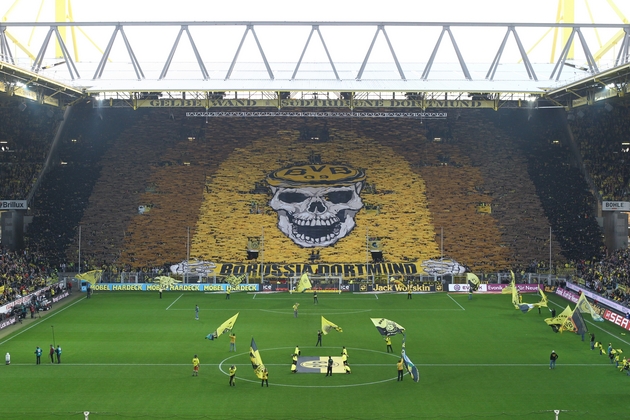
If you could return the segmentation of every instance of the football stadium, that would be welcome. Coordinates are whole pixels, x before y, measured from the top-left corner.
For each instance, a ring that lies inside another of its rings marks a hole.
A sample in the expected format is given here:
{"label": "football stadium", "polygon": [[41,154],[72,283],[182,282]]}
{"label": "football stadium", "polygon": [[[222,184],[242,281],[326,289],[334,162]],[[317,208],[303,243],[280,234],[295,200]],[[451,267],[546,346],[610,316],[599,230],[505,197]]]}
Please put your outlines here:
{"label": "football stadium", "polygon": [[217,5],[213,2],[94,2],[86,0],[17,0],[0,4],[0,342],[3,419],[307,419],[627,419],[630,384],[630,252],[628,248],[630,201],[630,52],[630,7],[620,0],[514,2],[509,11],[500,0],[424,2],[323,2],[298,7],[285,1]]}

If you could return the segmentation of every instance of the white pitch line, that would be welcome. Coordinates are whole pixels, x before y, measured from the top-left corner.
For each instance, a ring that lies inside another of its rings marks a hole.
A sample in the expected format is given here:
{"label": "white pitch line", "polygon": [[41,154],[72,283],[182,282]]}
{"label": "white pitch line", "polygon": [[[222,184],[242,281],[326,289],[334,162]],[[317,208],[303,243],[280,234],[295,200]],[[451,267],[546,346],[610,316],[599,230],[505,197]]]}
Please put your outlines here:
{"label": "white pitch line", "polygon": [[59,310],[52,313],[48,316],[32,325],[26,328],[22,329],[17,333],[6,340],[1,342],[0,341],[0,345],[1,345],[9,341],[27,331],[43,322],[48,321],[50,318],[67,309],[81,301],[85,299],[86,299],[86,297],[82,297],[76,301],[67,306],[66,306]]}
{"label": "white pitch line", "polygon": [[[79,366],[102,367],[110,367],[114,366],[127,367],[164,367],[189,366],[190,363],[131,363],[66,363],[58,364],[42,363],[42,366]],[[531,364],[523,363],[504,363],[490,364],[486,363],[472,364],[463,364],[459,363],[445,364],[423,364],[415,363],[415,366],[424,367],[548,367],[549,363],[535,363]],[[576,367],[610,367],[610,363],[590,364],[568,364],[564,363],[558,366]],[[364,364],[352,363],[351,367],[391,367],[392,363],[371,364],[369,363]],[[201,363],[201,366],[211,367],[216,366],[221,366],[223,363]],[[34,363],[12,363],[11,366],[32,366]],[[290,366],[286,363],[277,363],[273,364],[265,363],[265,366]],[[251,366],[251,363],[231,363],[236,366]]]}
{"label": "white pitch line", "polygon": [[166,309],[166,310],[170,310],[168,309],[175,304],[183,295],[183,292],[179,297],[174,300]]}
{"label": "white pitch line", "polygon": [[255,299],[257,294],[254,294],[253,297],[253,299]]}
{"label": "white pitch line", "polygon": [[378,296],[379,295],[375,294],[374,295],[376,299],[377,300],[378,300]]}
{"label": "white pitch line", "polygon": [[448,297],[454,302],[463,310],[465,311],[465,308],[460,305],[456,300],[452,298],[450,294],[447,294]]}

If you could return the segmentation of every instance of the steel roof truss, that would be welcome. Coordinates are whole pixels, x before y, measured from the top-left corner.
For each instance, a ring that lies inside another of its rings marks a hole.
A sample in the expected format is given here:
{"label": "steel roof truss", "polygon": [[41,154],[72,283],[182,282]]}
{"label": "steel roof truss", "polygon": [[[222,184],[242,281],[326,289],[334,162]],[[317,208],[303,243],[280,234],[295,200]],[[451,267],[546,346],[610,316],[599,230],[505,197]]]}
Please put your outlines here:
{"label": "steel roof truss", "polygon": [[168,70],[172,62],[172,60],[176,51],[183,32],[186,32],[197,61],[204,80],[209,80],[209,75],[198,50],[191,34],[189,30],[188,25],[182,25],[171,50],[161,74],[158,80],[162,80],[166,77]]}
{"label": "steel roof truss", "polygon": [[530,80],[538,80],[531,63],[528,58],[527,54],[519,38],[514,26],[508,26],[508,28],[500,47],[490,67],[486,76],[486,80],[493,80],[494,76],[499,64],[501,56],[503,52],[511,31],[513,33],[526,70]]}
{"label": "steel roof truss", "polygon": [[200,68],[200,70],[203,76],[203,80],[207,80],[210,78],[207,70],[204,64],[200,54],[198,50],[190,32],[189,28],[186,26],[186,32],[188,36],[190,43]]}
{"label": "steel roof truss", "polygon": [[467,80],[472,80],[472,78],[468,70],[462,55],[457,44],[453,35],[450,29],[450,27],[445,27],[448,33],[457,56],[461,67],[464,74]]}
{"label": "steel roof truss", "polygon": [[577,33],[589,66],[589,70],[593,73],[597,73],[599,72],[596,61],[591,53],[587,43],[579,27],[575,28],[575,30]]}
{"label": "steel roof truss", "polygon": [[177,46],[179,45],[179,41],[182,37],[182,32],[186,31],[189,40],[198,63],[200,71],[203,76],[203,80],[208,80],[208,73],[205,67],[193,40],[188,29],[188,25],[182,25],[179,29],[178,33],[170,53],[169,53],[159,78],[158,80],[161,80],[165,78],[167,74],[177,50]]}
{"label": "steel roof truss", "polygon": [[158,79],[159,80],[163,80],[167,73],[173,58],[179,42],[183,31],[185,27],[186,26],[182,25],[175,40],[168,57],[166,61],[162,71]]}
{"label": "steel roof truss", "polygon": [[328,50],[327,46],[319,29],[319,25],[313,25],[301,55],[291,78],[291,80],[295,80],[297,73],[302,61],[311,39],[313,32],[317,32],[321,41],[323,47],[330,63],[335,76],[336,80],[340,80],[340,79],[333,61]]}
{"label": "steel roof truss", "polygon": [[317,26],[313,25],[310,32],[305,44],[302,52],[291,77],[291,80],[295,80],[295,77],[298,71],[301,64],[303,58],[310,42],[313,32],[316,30]]}
{"label": "steel roof truss", "polygon": [[58,30],[58,26],[51,26],[46,36],[43,44],[32,66],[31,71],[38,73],[42,66],[43,58],[52,34],[54,33],[58,42],[71,78],[73,80],[81,78],[65,44]]}
{"label": "steel roof truss", "polygon": [[361,80],[364,71],[368,61],[377,38],[380,31],[382,31],[384,35],[389,48],[399,73],[401,80],[407,80],[404,74],[400,64],[396,56],[395,52],[383,25],[378,25],[374,36],[363,62],[357,75],[356,80]]}
{"label": "steel roof truss", "polygon": [[552,80],[557,70],[558,72],[555,80],[558,81],[560,77],[563,68],[566,61],[572,44],[574,39],[574,35],[577,33],[585,55],[589,67],[589,71],[594,74],[599,72],[597,65],[590,51],[581,31],[579,27],[574,27],[565,45],[557,63],[556,63],[549,79]]}
{"label": "steel roof truss", "polygon": [[629,59],[629,53],[630,35],[628,26],[623,28],[624,36],[620,46],[619,52],[615,61],[615,66],[623,64],[628,63]]}
{"label": "steel roof truss", "polygon": [[467,80],[472,80],[471,76],[452,33],[449,26],[443,26],[443,28],[438,39],[423,73],[422,78],[423,80],[427,80],[436,55],[439,49],[444,33],[447,32],[450,38],[459,62],[461,68]]}
{"label": "steel roof truss", "polygon": [[406,80],[406,78],[404,74],[401,66],[398,60],[393,47],[383,25],[381,28],[382,30],[388,45],[393,58],[397,68],[400,76],[402,80]]}
{"label": "steel roof truss", "polygon": [[120,27],[120,31],[128,53],[136,74],[137,80],[141,80],[145,78],[145,77],[142,71],[139,63],[124,31],[124,27]]}
{"label": "steel roof truss", "polygon": [[567,58],[574,36],[575,32],[575,27],[569,37],[564,47],[562,52],[559,57],[559,59],[554,67],[549,80],[553,79],[555,73],[558,71],[558,73],[556,77],[556,81],[558,81],[562,72],[562,68],[563,68]]}
{"label": "steel roof truss", "polygon": [[52,26],[48,32],[44,40],[39,52],[35,59],[31,68],[31,71],[37,73],[41,68],[41,66],[45,52],[46,49],[50,40],[53,30]]}
{"label": "steel roof truss", "polygon": [[140,65],[127,38],[122,25],[117,25],[115,29],[105,50],[93,77],[93,79],[100,79],[101,77],[110,54],[118,31],[120,31],[128,53],[136,74],[137,80],[141,80],[145,78],[145,77],[140,67]]}
{"label": "steel roof truss", "polygon": [[15,62],[13,57],[11,51],[5,32],[7,28],[4,26],[0,26],[0,60],[10,63],[10,64],[15,65]]}
{"label": "steel roof truss", "polygon": [[235,54],[234,58],[226,75],[225,80],[229,79],[231,75],[247,35],[250,30],[251,30],[260,53],[263,60],[269,76],[270,80],[274,80],[274,75],[264,53],[254,29],[253,25],[247,25],[247,26],[240,43]]}

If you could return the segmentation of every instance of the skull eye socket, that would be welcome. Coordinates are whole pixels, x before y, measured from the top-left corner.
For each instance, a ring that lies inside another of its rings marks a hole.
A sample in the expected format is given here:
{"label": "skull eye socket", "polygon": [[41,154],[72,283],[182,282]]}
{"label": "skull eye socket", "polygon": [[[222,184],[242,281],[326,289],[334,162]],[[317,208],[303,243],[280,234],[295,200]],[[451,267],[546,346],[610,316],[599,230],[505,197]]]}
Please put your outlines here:
{"label": "skull eye socket", "polygon": [[352,199],[354,195],[352,191],[332,191],[334,192],[329,192],[325,195],[325,199],[330,202],[334,204],[347,203]]}
{"label": "skull eye socket", "polygon": [[286,203],[299,203],[304,201],[308,198],[305,194],[296,192],[283,192],[278,195],[279,200]]}

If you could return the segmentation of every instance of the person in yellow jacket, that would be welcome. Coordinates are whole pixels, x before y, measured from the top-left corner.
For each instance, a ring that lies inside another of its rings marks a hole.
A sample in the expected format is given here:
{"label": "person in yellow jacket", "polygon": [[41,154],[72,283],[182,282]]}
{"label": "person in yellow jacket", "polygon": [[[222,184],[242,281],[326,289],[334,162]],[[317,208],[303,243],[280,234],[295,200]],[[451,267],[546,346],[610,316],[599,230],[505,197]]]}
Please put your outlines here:
{"label": "person in yellow jacket", "polygon": [[269,386],[268,383],[268,370],[265,368],[262,373],[261,384],[261,388],[265,383],[267,387]]}
{"label": "person in yellow jacket", "polygon": [[198,376],[199,367],[200,363],[198,356],[195,354],[192,360],[193,368],[193,372],[192,376]]}
{"label": "person in yellow jacket", "polygon": [[236,366],[232,365],[229,369],[229,385],[231,386],[235,386],[235,376],[237,368]]}
{"label": "person in yellow jacket", "polygon": [[387,353],[391,352],[393,353],[391,338],[388,336],[386,336],[385,339],[386,344],[387,348]]}
{"label": "person in yellow jacket", "polygon": [[291,371],[293,373],[297,373],[297,369],[298,355],[294,353],[292,356],[292,360]]}
{"label": "person in yellow jacket", "polygon": [[404,363],[402,358],[398,361],[397,366],[398,377],[397,381],[403,381],[404,373]]}

